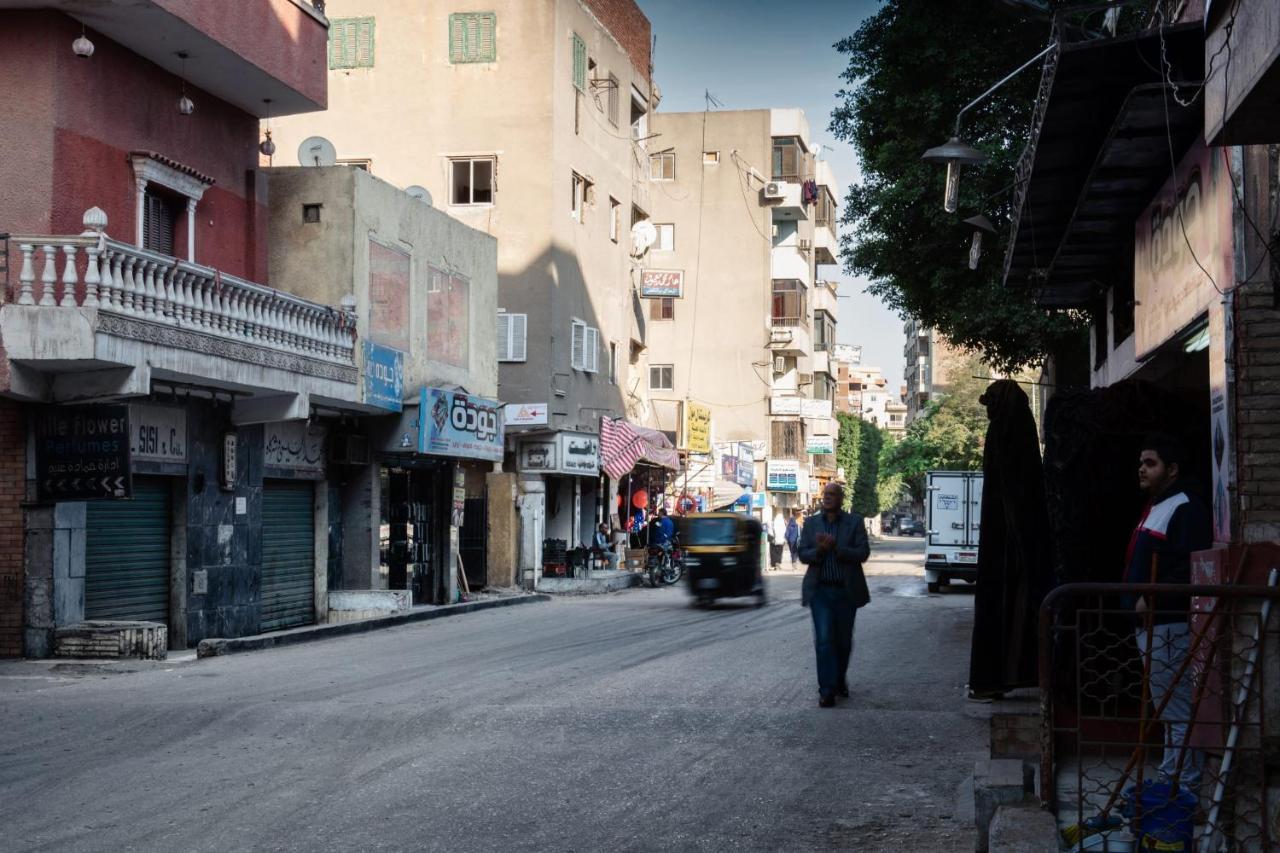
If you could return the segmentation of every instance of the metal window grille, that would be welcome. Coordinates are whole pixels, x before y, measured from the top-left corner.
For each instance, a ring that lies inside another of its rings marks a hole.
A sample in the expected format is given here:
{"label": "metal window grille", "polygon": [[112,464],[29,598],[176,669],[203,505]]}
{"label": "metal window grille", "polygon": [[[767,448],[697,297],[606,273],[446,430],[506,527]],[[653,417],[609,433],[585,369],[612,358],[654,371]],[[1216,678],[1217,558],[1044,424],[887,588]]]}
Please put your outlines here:
{"label": "metal window grille", "polygon": [[792,421],[773,421],[771,428],[771,440],[772,457],[784,459],[800,459],[804,452],[804,448],[801,424],[797,419]]}

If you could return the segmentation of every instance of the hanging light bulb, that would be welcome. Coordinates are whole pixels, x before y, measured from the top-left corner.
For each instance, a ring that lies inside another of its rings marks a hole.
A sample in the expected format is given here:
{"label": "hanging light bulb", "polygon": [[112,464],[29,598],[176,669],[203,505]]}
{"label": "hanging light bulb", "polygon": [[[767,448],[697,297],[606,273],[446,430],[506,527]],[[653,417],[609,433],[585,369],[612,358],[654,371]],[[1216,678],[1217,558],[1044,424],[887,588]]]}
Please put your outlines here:
{"label": "hanging light bulb", "polygon": [[981,255],[984,233],[995,233],[995,228],[986,216],[981,214],[964,220],[964,224],[969,225],[973,228],[968,260],[968,266],[970,270],[976,270],[978,266]]}
{"label": "hanging light bulb", "polygon": [[89,58],[94,54],[95,47],[92,41],[88,39],[83,24],[81,36],[73,41],[72,48],[76,56],[82,58]]}
{"label": "hanging light bulb", "polygon": [[958,208],[959,183],[961,167],[958,161],[949,161],[946,166],[946,173],[944,199],[944,211],[948,213],[955,213]]}
{"label": "hanging light bulb", "polygon": [[947,166],[944,200],[944,210],[948,213],[954,213],[958,208],[958,198],[961,165],[981,165],[987,161],[987,155],[963,142],[957,137],[953,136],[948,142],[926,151],[921,159],[927,162],[943,163]]}
{"label": "hanging light bulb", "polygon": [[265,138],[260,144],[259,149],[262,154],[269,158],[273,156],[276,151],[276,145],[272,139],[272,132],[269,130],[265,130]]}
{"label": "hanging light bulb", "polygon": [[178,112],[182,115],[187,116],[191,115],[195,109],[194,103],[185,90],[185,63],[188,55],[185,51],[181,51],[176,54],[182,59],[182,74],[181,95],[177,103]]}

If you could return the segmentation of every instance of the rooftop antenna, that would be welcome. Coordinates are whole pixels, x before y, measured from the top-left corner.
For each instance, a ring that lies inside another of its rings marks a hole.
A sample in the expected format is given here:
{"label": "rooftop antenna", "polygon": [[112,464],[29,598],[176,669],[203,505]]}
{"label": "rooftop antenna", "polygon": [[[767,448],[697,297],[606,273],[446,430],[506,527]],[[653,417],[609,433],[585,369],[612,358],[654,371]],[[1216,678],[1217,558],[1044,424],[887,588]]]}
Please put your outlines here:
{"label": "rooftop antenna", "polygon": [[708,111],[713,108],[723,108],[724,105],[713,95],[709,91],[704,89],[704,94],[706,102],[706,108]]}

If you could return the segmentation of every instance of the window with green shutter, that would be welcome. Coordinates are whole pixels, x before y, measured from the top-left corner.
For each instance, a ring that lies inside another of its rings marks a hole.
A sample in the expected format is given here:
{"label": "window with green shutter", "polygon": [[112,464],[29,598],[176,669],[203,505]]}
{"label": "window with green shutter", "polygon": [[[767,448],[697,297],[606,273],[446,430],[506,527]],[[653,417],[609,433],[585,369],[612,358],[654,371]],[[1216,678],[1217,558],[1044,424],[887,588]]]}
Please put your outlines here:
{"label": "window with green shutter", "polygon": [[573,83],[576,88],[585,92],[587,80],[587,51],[585,41],[575,33],[572,37],[573,69]]}
{"label": "window with green shutter", "polygon": [[362,18],[331,19],[329,33],[329,69],[370,68],[374,66],[374,17]]}
{"label": "window with green shutter", "polygon": [[482,13],[454,13],[449,16],[449,52],[450,62],[454,64],[469,63],[484,63],[496,61],[496,14],[491,12]]}

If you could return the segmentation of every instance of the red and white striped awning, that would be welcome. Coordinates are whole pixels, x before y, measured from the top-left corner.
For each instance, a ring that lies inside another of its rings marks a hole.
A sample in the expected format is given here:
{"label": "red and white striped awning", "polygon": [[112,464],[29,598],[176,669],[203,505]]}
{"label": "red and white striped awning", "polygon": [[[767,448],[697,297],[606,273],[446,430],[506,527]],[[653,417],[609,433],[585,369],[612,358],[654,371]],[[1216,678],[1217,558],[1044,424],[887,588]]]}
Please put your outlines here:
{"label": "red and white striped awning", "polygon": [[622,419],[603,417],[601,421],[600,432],[601,466],[610,477],[616,480],[632,470],[641,459],[672,470],[679,470],[680,464],[679,455],[667,437],[659,431],[634,425]]}

